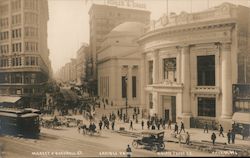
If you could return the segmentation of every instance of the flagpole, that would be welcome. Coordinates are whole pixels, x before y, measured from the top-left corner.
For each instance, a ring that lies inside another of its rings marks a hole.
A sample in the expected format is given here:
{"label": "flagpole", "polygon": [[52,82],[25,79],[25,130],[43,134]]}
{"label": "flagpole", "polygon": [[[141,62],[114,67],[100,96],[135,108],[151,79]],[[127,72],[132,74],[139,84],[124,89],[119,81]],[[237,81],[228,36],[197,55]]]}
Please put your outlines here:
{"label": "flagpole", "polygon": [[192,0],[190,0],[190,11],[192,14]]}
{"label": "flagpole", "polygon": [[166,0],[166,13],[168,17],[168,11],[169,13],[168,8],[168,0]]}

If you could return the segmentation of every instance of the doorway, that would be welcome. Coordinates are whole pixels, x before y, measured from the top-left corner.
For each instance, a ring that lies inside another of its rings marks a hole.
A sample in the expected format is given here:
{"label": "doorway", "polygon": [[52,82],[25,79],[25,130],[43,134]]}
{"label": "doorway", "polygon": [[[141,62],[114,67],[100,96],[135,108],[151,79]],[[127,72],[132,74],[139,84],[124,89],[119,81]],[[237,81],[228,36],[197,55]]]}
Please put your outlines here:
{"label": "doorway", "polygon": [[169,118],[172,122],[176,122],[176,96],[171,96],[163,95],[162,98],[162,118],[167,120],[168,122]]}

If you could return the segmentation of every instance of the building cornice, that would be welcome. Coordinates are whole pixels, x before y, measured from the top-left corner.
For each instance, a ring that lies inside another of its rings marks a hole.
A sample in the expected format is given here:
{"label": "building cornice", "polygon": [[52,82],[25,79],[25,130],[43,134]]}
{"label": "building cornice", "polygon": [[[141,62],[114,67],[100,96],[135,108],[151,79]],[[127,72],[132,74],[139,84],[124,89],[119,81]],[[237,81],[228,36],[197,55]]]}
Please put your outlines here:
{"label": "building cornice", "polygon": [[155,30],[149,32],[140,37],[138,41],[140,43],[144,43],[147,39],[152,38],[156,36],[161,36],[159,35],[167,34],[169,35],[179,33],[192,32],[204,30],[210,30],[222,28],[227,27],[233,27],[236,23],[236,19],[229,18],[229,19],[222,20],[218,20],[202,22],[196,23],[173,26],[162,28]]}

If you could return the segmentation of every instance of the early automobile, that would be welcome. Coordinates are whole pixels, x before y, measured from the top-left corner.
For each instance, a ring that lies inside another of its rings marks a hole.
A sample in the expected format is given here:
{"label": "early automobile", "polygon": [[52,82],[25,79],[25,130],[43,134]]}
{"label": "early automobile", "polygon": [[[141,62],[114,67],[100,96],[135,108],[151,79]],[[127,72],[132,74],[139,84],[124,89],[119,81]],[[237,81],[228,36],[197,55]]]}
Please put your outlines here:
{"label": "early automobile", "polygon": [[165,149],[164,138],[164,132],[149,131],[147,132],[142,132],[141,134],[141,138],[137,139],[134,139],[132,143],[132,145],[134,148],[138,148],[140,146],[146,149],[148,149],[154,151],[161,151]]}

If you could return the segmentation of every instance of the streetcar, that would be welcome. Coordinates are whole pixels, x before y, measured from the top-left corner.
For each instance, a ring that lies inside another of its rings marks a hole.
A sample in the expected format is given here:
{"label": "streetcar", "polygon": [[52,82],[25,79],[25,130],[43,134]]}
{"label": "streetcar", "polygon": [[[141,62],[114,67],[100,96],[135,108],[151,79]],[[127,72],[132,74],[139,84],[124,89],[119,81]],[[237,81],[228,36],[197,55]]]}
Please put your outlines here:
{"label": "streetcar", "polygon": [[1,109],[0,107],[0,134],[7,135],[11,135],[21,137],[25,137],[36,138],[38,137],[40,132],[39,119],[39,114],[35,113],[31,110],[23,109]]}

